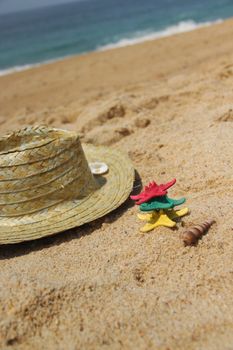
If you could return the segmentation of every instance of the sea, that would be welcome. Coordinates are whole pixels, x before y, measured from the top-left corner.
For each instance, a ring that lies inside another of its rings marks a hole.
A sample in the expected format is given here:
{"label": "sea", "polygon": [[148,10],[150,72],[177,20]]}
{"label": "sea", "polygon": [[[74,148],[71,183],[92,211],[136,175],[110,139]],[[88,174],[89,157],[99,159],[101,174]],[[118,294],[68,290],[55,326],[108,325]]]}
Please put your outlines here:
{"label": "sea", "polygon": [[[202,26],[207,26],[233,16],[233,0],[78,0],[71,2],[67,1],[63,4],[43,7],[30,10],[19,11],[0,15],[0,75],[6,74],[68,57],[74,55],[131,45],[141,42],[196,29]],[[1,1],[0,3],[0,13],[1,13]]]}

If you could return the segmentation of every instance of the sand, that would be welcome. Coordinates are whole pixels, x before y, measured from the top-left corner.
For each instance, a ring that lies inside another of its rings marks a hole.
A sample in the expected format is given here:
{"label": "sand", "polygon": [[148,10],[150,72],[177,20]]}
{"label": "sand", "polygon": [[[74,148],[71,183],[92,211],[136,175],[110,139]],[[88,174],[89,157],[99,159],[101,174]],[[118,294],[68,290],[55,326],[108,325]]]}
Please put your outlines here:
{"label": "sand", "polygon": [[[174,198],[185,196],[191,212],[175,230],[162,227],[142,236],[138,231],[142,225],[136,218],[138,209],[129,199],[121,208],[91,224],[37,241],[0,247],[0,311],[0,339],[1,349],[69,349],[155,349],[166,350],[183,349],[228,350],[233,349],[233,228],[232,220],[233,155],[233,20],[220,24],[175,36],[120,49],[80,56],[0,78],[0,121],[2,133],[25,125],[44,124],[79,131],[83,141],[99,144],[111,145],[128,153],[144,185],[153,179],[161,183],[177,177],[177,183],[169,193]],[[217,222],[195,247],[184,247],[180,235],[186,227],[213,217]]]}

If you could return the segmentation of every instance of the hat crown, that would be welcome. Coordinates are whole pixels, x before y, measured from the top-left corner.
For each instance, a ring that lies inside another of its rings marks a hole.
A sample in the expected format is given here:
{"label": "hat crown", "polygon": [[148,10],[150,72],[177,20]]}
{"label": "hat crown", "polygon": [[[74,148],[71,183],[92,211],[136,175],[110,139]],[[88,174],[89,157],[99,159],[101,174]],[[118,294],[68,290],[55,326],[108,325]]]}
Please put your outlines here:
{"label": "hat crown", "polygon": [[33,213],[50,208],[67,200],[84,198],[94,191],[98,186],[90,170],[77,133],[62,130],[44,127],[39,127],[32,127],[23,129],[0,138],[0,217],[15,217]]}

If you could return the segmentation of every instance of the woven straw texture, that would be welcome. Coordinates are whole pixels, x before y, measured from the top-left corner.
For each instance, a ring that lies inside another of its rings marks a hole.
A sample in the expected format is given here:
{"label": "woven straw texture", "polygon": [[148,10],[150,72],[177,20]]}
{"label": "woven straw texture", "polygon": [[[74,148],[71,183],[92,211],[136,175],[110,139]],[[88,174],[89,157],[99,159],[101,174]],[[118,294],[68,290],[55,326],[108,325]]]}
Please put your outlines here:
{"label": "woven straw texture", "polygon": [[[15,243],[28,240],[36,239],[66,230],[87,223],[104,215],[116,208],[126,200],[132,188],[134,177],[134,169],[128,157],[115,150],[104,147],[95,147],[91,145],[81,145],[78,135],[72,132],[39,126],[27,128],[0,138],[0,244]],[[101,176],[93,176],[87,163],[96,161],[105,162],[109,168],[108,174]]]}

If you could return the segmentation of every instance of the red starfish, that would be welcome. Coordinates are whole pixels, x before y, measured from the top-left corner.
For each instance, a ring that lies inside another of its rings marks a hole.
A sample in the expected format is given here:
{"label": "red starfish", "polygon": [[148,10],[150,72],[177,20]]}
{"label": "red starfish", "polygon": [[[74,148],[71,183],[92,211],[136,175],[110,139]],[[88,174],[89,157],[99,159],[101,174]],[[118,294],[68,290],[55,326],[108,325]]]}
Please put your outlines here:
{"label": "red starfish", "polygon": [[174,185],[176,183],[176,179],[173,179],[173,180],[165,184],[163,184],[157,185],[154,181],[148,184],[150,185],[146,186],[145,185],[144,191],[142,191],[139,195],[131,196],[129,197],[137,202],[134,202],[138,205],[142,204],[142,203],[146,202],[155,197],[167,195],[167,189]]}

